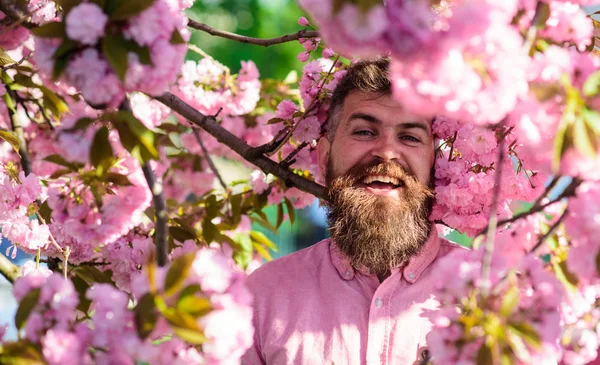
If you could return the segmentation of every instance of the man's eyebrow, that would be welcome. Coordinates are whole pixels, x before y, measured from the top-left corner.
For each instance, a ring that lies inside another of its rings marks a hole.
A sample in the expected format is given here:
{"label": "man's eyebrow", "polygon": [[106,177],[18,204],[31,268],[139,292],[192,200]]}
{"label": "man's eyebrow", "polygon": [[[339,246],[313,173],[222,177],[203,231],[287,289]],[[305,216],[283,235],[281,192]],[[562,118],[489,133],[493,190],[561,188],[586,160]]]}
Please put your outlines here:
{"label": "man's eyebrow", "polygon": [[[358,119],[366,121],[370,123],[377,124],[382,124],[381,120],[374,116],[373,115],[361,112],[357,112],[350,115],[348,119],[348,124],[354,120],[358,120]],[[428,127],[426,123],[417,121],[409,121],[403,122],[398,124],[397,127],[403,129],[411,129],[415,128],[420,129],[428,133],[430,132]]]}

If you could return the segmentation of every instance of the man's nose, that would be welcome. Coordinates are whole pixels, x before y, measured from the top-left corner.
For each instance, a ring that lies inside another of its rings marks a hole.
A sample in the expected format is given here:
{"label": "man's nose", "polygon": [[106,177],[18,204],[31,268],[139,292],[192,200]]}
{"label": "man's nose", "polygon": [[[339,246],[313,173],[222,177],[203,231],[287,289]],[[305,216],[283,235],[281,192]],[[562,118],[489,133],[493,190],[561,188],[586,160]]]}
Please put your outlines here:
{"label": "man's nose", "polygon": [[371,152],[373,156],[386,162],[390,161],[399,160],[400,154],[398,143],[395,136],[391,135],[384,135],[376,141],[376,143]]}

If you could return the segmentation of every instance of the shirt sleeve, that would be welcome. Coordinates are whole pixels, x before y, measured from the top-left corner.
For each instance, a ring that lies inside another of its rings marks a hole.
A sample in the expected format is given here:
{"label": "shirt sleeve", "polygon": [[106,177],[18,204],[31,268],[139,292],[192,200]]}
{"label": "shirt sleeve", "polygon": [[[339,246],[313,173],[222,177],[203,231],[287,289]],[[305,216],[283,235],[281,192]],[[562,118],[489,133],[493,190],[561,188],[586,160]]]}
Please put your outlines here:
{"label": "shirt sleeve", "polygon": [[253,305],[252,324],[254,329],[253,342],[252,346],[250,347],[242,358],[242,365],[267,365],[262,353],[261,343],[259,334],[260,334],[258,306],[258,301],[261,297],[259,292],[253,284],[256,279],[256,275],[251,274],[246,280],[246,284],[253,296]]}

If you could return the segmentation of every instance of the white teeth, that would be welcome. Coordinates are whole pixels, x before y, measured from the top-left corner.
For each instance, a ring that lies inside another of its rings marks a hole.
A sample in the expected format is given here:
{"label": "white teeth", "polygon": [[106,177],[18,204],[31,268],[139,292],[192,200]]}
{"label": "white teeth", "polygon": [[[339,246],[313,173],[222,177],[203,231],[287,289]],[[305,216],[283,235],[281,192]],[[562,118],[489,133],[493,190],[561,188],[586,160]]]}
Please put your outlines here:
{"label": "white teeth", "polygon": [[366,177],[362,180],[364,184],[369,184],[376,181],[384,183],[390,183],[394,185],[400,185],[400,182],[398,178],[388,176],[380,175],[371,175]]}

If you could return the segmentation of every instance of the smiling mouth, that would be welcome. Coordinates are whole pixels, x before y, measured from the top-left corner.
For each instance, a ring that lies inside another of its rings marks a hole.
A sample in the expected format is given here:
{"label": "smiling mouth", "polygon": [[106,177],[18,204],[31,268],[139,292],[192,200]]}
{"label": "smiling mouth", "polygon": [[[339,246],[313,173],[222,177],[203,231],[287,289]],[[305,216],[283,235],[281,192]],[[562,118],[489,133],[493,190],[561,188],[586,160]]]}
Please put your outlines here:
{"label": "smiling mouth", "polygon": [[359,180],[361,186],[372,192],[377,193],[384,193],[391,192],[395,190],[404,186],[403,182],[399,179],[395,177],[384,175],[368,175]]}

